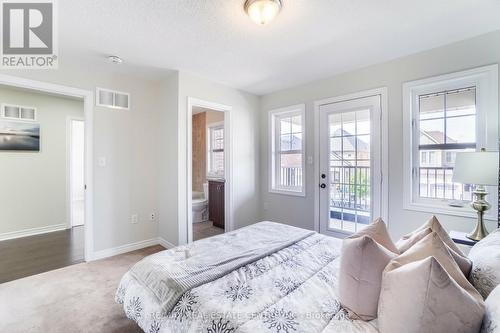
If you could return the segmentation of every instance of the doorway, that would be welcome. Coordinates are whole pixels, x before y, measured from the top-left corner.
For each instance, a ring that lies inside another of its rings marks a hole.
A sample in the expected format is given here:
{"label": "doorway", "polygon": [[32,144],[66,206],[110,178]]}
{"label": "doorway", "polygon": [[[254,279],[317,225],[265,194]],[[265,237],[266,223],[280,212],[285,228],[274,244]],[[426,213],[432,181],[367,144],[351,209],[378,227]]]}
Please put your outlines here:
{"label": "doorway", "polygon": [[362,229],[372,222],[376,217],[386,217],[386,203],[387,197],[383,180],[383,171],[386,166],[386,147],[382,143],[385,138],[382,113],[383,99],[382,94],[370,94],[366,95],[360,94],[324,101],[317,104],[319,123],[319,231],[324,234],[339,237],[344,237]]}
{"label": "doorway", "polygon": [[[22,232],[11,233],[0,237],[4,246],[4,250],[12,248],[12,243],[19,248],[13,252],[22,259],[22,255],[19,249],[21,237],[28,244],[48,246],[48,242],[42,239],[46,237],[50,243],[68,245],[72,246],[71,242],[83,243],[83,249],[73,247],[79,256],[83,252],[82,260],[89,261],[94,260],[93,223],[93,174],[92,170],[93,164],[93,103],[94,99],[91,91],[50,83],[0,74],[0,85],[10,87],[15,90],[25,90],[33,93],[44,94],[70,100],[78,100],[82,104],[83,114],[80,118],[84,121],[84,209],[84,225],[80,227],[80,232],[76,235],[72,232],[69,209],[63,210],[64,217],[59,229],[39,228],[22,230]],[[40,149],[42,153],[47,152],[48,144],[57,144],[65,147],[66,151],[62,158],[68,165],[69,161],[67,152],[68,142],[64,143],[64,139],[68,137],[67,118],[63,118],[61,122],[66,131],[59,140],[46,141],[46,132],[51,133],[49,129],[41,124]],[[36,249],[26,247],[27,253],[36,254],[38,267],[44,271],[58,268],[57,265],[43,265],[44,261],[40,259],[40,252]],[[57,257],[64,267],[67,260],[74,262],[75,253],[67,250],[65,255]],[[66,185],[64,199],[67,208],[69,203],[69,185]],[[27,276],[38,272],[16,271]],[[7,253],[6,258],[12,259]],[[32,242],[30,237],[38,242]],[[68,183],[70,177],[66,177]],[[47,250],[47,254],[53,252]],[[48,193],[45,188],[45,195]],[[43,170],[39,167],[38,171]]]}
{"label": "doorway", "polygon": [[188,109],[188,143],[187,148],[188,162],[187,215],[187,236],[189,242],[221,234],[231,229],[231,202],[230,123],[230,107],[219,104],[189,98]]}

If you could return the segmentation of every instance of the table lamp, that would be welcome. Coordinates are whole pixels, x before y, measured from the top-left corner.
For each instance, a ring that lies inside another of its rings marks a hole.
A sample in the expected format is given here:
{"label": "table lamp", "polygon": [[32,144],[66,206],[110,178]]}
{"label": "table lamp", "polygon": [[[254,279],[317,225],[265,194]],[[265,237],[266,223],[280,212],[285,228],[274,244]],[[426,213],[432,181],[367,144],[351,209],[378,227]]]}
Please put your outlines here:
{"label": "table lamp", "polygon": [[473,192],[474,198],[470,206],[477,211],[478,218],[476,226],[473,232],[467,235],[468,238],[473,240],[478,241],[486,237],[488,233],[484,225],[483,216],[485,212],[492,206],[485,200],[487,193],[485,186],[498,186],[499,160],[499,156],[498,152],[487,152],[483,147],[480,152],[462,152],[456,154],[455,166],[453,172],[453,181],[458,183],[476,185]]}

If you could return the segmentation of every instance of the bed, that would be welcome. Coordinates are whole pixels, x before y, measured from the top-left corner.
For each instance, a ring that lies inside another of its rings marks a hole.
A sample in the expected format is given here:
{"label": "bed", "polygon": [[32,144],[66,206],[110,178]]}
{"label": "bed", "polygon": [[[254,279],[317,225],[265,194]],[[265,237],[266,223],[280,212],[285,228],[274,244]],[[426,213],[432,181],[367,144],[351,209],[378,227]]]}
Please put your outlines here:
{"label": "bed", "polygon": [[190,244],[157,253],[142,260],[123,276],[116,294],[116,301],[122,305],[127,317],[133,320],[146,332],[205,332],[209,333],[264,332],[284,333],[299,332],[378,332],[376,320],[368,322],[350,319],[338,301],[337,282],[341,241],[317,233],[272,222],[262,222],[232,232],[194,242]]}

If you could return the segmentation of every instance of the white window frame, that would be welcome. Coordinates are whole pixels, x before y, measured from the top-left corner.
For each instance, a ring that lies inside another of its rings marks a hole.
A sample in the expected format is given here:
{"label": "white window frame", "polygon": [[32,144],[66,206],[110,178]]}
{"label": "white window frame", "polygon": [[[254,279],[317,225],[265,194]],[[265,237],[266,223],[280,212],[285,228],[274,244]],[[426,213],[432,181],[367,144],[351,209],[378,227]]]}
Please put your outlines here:
{"label": "white window frame", "polygon": [[[207,176],[214,178],[224,178],[225,174],[225,162],[224,165],[224,170],[222,174],[217,173],[213,171],[212,164],[213,160],[212,139],[212,131],[220,129],[223,129],[224,135],[223,139],[224,141],[224,148],[221,150],[225,153],[225,145],[226,133],[224,127],[224,121],[210,124],[207,128]],[[226,157],[224,154],[224,160]]]}
{"label": "white window frame", "polygon": [[[306,165],[305,160],[306,156],[305,151],[306,133],[305,104],[299,104],[269,111],[269,166],[268,170],[269,174],[269,192],[280,194],[306,197]],[[277,169],[279,165],[278,161],[276,161],[277,148],[279,143],[278,134],[279,136],[279,124],[276,120],[283,117],[289,117],[292,116],[301,116],[302,132],[302,143],[300,152],[302,156],[302,185],[300,189],[295,189],[282,187],[278,187],[276,180],[278,176]]]}
{"label": "white window frame", "polygon": [[[466,204],[462,207],[452,207],[448,200],[431,199],[419,198],[418,189],[419,135],[415,129],[417,125],[419,108],[418,107],[418,96],[439,91],[452,90],[472,86],[476,86],[476,149],[485,148],[489,151],[497,151],[498,135],[498,65],[491,65],[434,77],[403,83],[403,117],[404,125],[403,129],[404,179],[404,209],[419,211],[430,213],[452,215],[456,216],[476,218],[476,212]],[[485,219],[496,220],[498,194],[494,187],[490,187],[487,201],[491,203],[492,207],[485,215]]]}

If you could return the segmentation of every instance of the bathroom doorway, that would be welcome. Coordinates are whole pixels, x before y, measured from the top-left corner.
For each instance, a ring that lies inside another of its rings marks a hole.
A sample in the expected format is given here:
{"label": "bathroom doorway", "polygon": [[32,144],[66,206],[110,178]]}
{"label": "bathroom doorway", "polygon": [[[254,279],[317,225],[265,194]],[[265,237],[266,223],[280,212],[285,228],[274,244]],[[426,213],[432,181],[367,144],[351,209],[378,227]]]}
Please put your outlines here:
{"label": "bathroom doorway", "polygon": [[226,158],[226,135],[225,116],[226,112],[201,106],[193,106],[191,120],[192,124],[191,143],[191,199],[191,217],[192,231],[188,233],[193,241],[224,233],[226,228]]}

